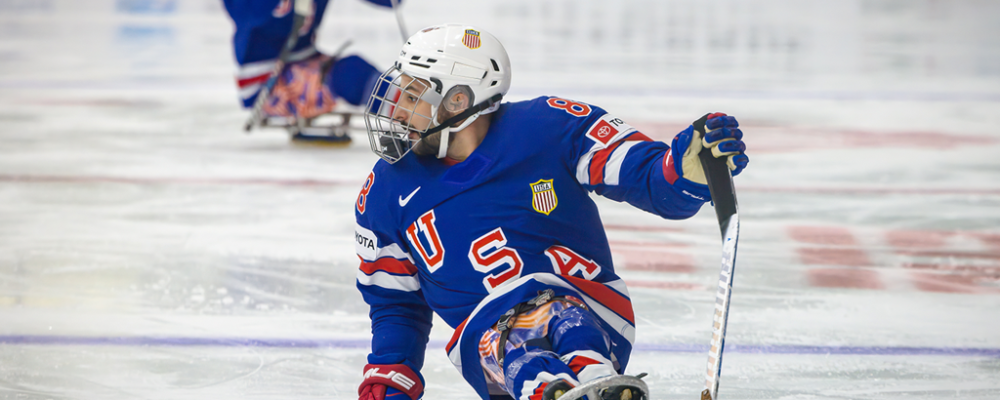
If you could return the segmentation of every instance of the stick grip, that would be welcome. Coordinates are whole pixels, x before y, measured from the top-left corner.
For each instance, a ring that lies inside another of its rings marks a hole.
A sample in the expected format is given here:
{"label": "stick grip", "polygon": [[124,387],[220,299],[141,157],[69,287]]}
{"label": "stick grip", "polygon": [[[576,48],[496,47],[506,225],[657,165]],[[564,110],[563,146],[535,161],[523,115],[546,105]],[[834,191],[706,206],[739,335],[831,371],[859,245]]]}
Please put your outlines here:
{"label": "stick grip", "polygon": [[[711,149],[706,147],[702,149],[698,155],[703,166],[711,196],[720,226],[721,234],[724,238],[729,223],[730,217],[738,211],[732,176],[727,164],[726,158],[717,158],[712,155]],[[707,133],[706,124],[709,113],[692,123],[695,130],[700,133],[702,138]]]}

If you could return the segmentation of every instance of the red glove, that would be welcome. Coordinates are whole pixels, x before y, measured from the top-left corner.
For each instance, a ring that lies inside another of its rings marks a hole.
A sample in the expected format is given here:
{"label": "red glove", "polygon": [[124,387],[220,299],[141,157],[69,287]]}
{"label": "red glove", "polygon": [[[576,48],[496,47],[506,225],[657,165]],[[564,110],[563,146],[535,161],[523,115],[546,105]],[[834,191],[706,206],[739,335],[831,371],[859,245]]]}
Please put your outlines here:
{"label": "red glove", "polygon": [[423,392],[423,384],[419,375],[404,364],[382,365],[367,364],[364,369],[364,379],[358,388],[359,400],[385,400],[388,391],[390,395],[397,391],[406,395],[412,400],[419,399]]}

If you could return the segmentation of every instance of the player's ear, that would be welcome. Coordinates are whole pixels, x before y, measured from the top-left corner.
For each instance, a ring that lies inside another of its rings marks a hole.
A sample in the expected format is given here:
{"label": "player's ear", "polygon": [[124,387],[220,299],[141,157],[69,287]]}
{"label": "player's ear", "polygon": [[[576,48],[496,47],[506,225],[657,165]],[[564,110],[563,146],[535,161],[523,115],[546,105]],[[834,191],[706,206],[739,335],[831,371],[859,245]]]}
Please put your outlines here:
{"label": "player's ear", "polygon": [[461,112],[471,107],[474,95],[469,87],[464,85],[460,85],[454,87],[449,90],[442,105],[447,112],[453,115]]}

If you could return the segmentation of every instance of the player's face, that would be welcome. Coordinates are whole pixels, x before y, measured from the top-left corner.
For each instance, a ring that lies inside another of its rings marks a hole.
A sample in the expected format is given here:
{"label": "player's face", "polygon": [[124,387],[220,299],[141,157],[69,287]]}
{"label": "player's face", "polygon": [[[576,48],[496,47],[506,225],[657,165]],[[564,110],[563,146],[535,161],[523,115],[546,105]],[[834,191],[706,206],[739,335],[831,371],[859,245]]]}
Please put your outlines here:
{"label": "player's face", "polygon": [[419,139],[419,132],[424,131],[429,127],[431,120],[431,104],[421,99],[422,94],[431,88],[426,80],[416,79],[406,75],[401,76],[401,93],[394,110],[392,118],[407,127],[410,132],[411,139]]}
{"label": "player's face", "polygon": [[400,81],[402,90],[393,114],[393,119],[406,126],[409,131],[409,139],[417,141],[411,151],[420,156],[437,154],[440,144],[441,136],[439,132],[427,136],[421,139],[419,132],[424,131],[429,127],[431,120],[431,104],[421,99],[421,95],[426,91],[430,90],[430,86],[426,80],[403,75]]}

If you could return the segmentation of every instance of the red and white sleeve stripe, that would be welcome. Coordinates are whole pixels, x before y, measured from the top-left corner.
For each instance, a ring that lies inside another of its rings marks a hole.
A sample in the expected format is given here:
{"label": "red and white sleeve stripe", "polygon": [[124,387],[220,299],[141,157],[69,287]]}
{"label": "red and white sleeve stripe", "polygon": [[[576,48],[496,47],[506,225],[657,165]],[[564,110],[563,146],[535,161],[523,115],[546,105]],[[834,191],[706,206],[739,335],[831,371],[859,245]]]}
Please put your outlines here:
{"label": "red and white sleeve stripe", "polygon": [[377,286],[383,288],[410,292],[419,290],[420,286],[417,274],[418,270],[412,261],[412,257],[397,244],[392,242],[381,247],[376,235],[371,231],[357,224],[356,229],[356,250],[361,262],[357,274],[357,279],[360,284],[367,286]]}
{"label": "red and white sleeve stripe", "polygon": [[393,244],[387,247],[379,249],[379,253],[387,254],[374,260],[366,260],[359,255],[361,262],[357,275],[357,279],[360,284],[368,286],[376,285],[383,288],[404,291],[416,291],[421,288],[417,276],[417,268],[405,253],[393,255],[399,251],[398,245]]}

